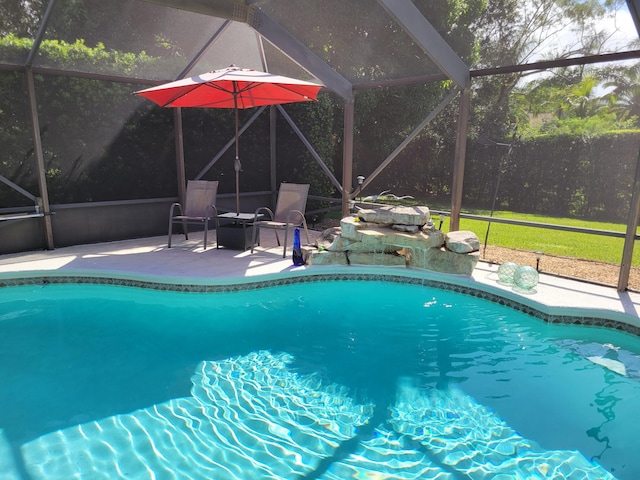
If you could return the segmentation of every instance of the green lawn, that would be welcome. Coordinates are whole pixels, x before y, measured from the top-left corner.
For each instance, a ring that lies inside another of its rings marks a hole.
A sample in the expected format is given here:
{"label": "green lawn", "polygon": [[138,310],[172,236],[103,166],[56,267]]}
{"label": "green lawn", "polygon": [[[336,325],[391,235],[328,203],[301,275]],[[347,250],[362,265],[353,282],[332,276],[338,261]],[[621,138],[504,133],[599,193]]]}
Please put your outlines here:
{"label": "green lawn", "polygon": [[[488,239],[488,245],[531,251],[540,251],[546,254],[611,263],[620,265],[624,243],[624,238],[616,238],[607,236],[551,230],[525,226],[508,225],[492,222]],[[517,213],[506,211],[496,211],[492,217],[496,218],[509,219],[540,223],[579,227],[588,229],[620,232],[624,233],[627,229],[625,224],[589,221],[567,218],[559,218],[540,215]],[[461,218],[459,229],[473,231],[484,245],[488,222],[483,220]],[[640,267],[640,248],[636,245],[631,265]],[[490,212],[482,210],[464,211],[462,212],[475,215],[489,216]],[[450,206],[446,205],[431,205],[431,210],[448,211]],[[438,227],[440,217],[434,213],[432,219]],[[441,229],[448,232],[449,224],[448,219]],[[340,217],[340,212],[332,212],[336,219]],[[401,204],[394,202],[385,202],[391,204]],[[416,205],[421,203],[416,201]],[[407,204],[411,202],[401,202]]]}
{"label": "green lawn", "polygon": [[[543,229],[533,227],[509,225],[492,222],[490,229],[488,240],[489,245],[532,251],[541,251],[547,254],[620,264],[625,239],[605,236]],[[494,213],[494,218],[500,218],[587,228],[597,230],[615,231],[624,233],[627,225],[611,223],[588,221],[564,218],[565,219],[544,216],[500,211]],[[488,221],[461,218],[460,229],[473,231],[484,245]],[[640,249],[635,248],[632,262],[633,266],[640,266]],[[473,212],[478,215],[488,215],[488,212]]]}

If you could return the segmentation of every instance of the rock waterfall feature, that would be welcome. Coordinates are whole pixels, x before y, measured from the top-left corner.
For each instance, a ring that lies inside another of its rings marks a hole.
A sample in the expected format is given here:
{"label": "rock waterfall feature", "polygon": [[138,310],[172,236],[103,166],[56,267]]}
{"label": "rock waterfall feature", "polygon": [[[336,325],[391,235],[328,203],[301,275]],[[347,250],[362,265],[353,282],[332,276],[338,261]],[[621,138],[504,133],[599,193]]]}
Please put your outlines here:
{"label": "rock waterfall feature", "polygon": [[316,246],[305,248],[305,260],[308,265],[361,265],[402,266],[424,269],[444,273],[471,275],[479,259],[480,242],[475,234],[469,231],[457,231],[446,234],[436,228],[431,220],[429,207],[423,206],[409,207],[399,206],[387,206],[374,209],[362,209],[355,215],[342,218],[340,227],[326,230],[316,242]]}

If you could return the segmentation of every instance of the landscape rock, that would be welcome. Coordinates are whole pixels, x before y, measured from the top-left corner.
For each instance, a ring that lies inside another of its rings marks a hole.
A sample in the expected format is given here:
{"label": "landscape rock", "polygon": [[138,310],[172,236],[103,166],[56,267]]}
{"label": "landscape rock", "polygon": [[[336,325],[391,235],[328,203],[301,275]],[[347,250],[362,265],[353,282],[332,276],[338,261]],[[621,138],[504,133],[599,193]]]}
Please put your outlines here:
{"label": "landscape rock", "polygon": [[413,251],[409,258],[408,263],[409,267],[421,268],[448,274],[456,274],[471,275],[479,260],[480,252],[475,252],[468,254],[458,254],[450,251],[444,248],[432,248],[418,252]]}
{"label": "landscape rock", "polygon": [[390,227],[394,230],[409,233],[416,233],[420,231],[420,227],[416,225],[411,225],[395,224]]}
{"label": "landscape rock", "polygon": [[480,247],[480,242],[476,234],[470,231],[455,231],[447,234],[445,240],[445,245],[447,249],[453,252],[463,254],[479,251]]}
{"label": "landscape rock", "polygon": [[445,234],[440,231],[436,231],[428,233],[420,231],[414,234],[403,232],[397,232],[389,228],[380,227],[370,228],[358,231],[358,237],[361,242],[372,245],[392,245],[401,248],[407,247],[410,248],[425,248],[438,247],[444,244]]}
{"label": "landscape rock", "polygon": [[421,230],[424,232],[431,232],[436,230],[435,224],[431,221],[428,222],[428,223],[423,226],[422,226]]}
{"label": "landscape rock", "polygon": [[303,249],[303,257],[307,265],[349,265],[346,252],[340,252],[318,251],[319,250],[312,251],[308,251],[305,257]]}
{"label": "landscape rock", "polygon": [[406,266],[406,258],[403,256],[395,254],[390,254],[366,252],[348,252],[347,257],[350,265],[364,265],[387,266]]}
{"label": "landscape rock", "polygon": [[386,225],[392,225],[397,224],[422,226],[429,222],[430,218],[430,211],[428,207],[420,206],[411,207],[399,206],[388,206],[375,209],[363,209],[358,212],[358,216],[362,221]]}
{"label": "landscape rock", "polygon": [[357,217],[351,216],[342,218],[340,222],[341,233],[342,237],[350,239],[358,242],[358,231],[362,229],[371,228],[378,226],[378,225],[373,223],[369,223],[362,221]]}
{"label": "landscape rock", "polygon": [[339,236],[334,241],[327,249],[329,251],[345,252],[349,251],[366,252],[393,253],[399,249],[393,246],[385,245],[381,243],[372,244],[354,240]]}
{"label": "landscape rock", "polygon": [[315,246],[321,248],[328,248],[335,240],[335,239],[339,237],[341,233],[341,227],[332,227],[323,231],[315,241]]}
{"label": "landscape rock", "polygon": [[464,231],[445,233],[436,228],[430,220],[428,207],[383,207],[373,210],[360,210],[358,216],[352,215],[342,218],[339,227],[325,230],[316,243],[317,249],[310,247],[308,251],[302,251],[308,265],[356,265],[401,266],[425,269],[443,273],[471,275],[479,259],[480,242],[474,232]]}

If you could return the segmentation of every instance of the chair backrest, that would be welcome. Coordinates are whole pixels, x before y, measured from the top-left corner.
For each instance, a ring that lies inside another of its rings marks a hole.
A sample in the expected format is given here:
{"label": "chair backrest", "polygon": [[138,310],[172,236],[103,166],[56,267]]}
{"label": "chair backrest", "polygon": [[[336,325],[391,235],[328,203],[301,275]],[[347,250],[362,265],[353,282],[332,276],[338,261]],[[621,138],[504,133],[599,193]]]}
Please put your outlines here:
{"label": "chair backrest", "polygon": [[[278,222],[286,222],[288,215],[291,210],[298,210],[304,215],[306,208],[307,199],[309,188],[309,184],[302,184],[282,183],[280,186],[276,207],[274,214],[274,220]],[[302,224],[301,220],[295,219],[295,223]]]}
{"label": "chair backrest", "polygon": [[184,215],[192,217],[204,217],[213,213],[207,208],[211,205],[215,205],[218,185],[219,181],[188,180],[185,202],[185,210]]}

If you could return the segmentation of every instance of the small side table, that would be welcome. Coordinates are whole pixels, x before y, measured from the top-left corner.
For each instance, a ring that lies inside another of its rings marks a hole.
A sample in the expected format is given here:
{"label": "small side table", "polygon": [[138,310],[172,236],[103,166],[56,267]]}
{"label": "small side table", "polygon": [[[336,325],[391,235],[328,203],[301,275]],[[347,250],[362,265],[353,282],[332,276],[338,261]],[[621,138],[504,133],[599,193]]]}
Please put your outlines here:
{"label": "small side table", "polygon": [[[255,215],[254,213],[241,213],[230,212],[218,215],[219,225],[219,230],[217,234],[217,238],[219,246],[237,250],[246,250],[250,248],[253,236],[253,222]],[[259,229],[255,237],[259,243]],[[258,219],[263,218],[259,214]]]}

